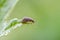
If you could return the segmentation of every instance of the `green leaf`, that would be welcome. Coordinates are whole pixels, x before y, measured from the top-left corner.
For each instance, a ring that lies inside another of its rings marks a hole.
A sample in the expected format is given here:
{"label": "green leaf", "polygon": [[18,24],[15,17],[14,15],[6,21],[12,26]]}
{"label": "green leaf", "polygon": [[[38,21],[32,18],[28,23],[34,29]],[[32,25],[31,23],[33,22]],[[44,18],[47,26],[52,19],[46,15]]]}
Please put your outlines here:
{"label": "green leaf", "polygon": [[19,0],[0,0],[0,28],[1,30],[4,20],[5,22],[7,18],[12,11],[15,6]]}
{"label": "green leaf", "polygon": [[18,24],[18,20],[13,20],[9,23],[8,22],[7,28],[6,26],[5,30],[11,29],[9,28],[16,26],[14,25]]}

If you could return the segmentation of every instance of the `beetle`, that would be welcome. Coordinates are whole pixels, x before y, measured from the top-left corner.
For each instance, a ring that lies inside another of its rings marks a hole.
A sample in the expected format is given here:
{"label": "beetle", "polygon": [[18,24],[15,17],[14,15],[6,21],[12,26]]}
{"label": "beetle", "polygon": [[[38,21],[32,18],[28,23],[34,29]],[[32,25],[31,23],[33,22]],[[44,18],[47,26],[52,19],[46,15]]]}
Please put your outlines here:
{"label": "beetle", "polygon": [[32,18],[26,17],[22,19],[21,23],[26,24],[34,23],[34,20]]}

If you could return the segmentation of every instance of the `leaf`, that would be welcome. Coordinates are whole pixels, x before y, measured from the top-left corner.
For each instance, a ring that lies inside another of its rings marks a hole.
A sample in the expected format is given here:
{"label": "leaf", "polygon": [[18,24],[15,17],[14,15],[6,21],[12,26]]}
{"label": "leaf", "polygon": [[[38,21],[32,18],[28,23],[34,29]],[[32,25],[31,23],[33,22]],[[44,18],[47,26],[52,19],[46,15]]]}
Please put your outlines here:
{"label": "leaf", "polygon": [[[3,36],[4,33],[2,31],[5,26],[3,26],[4,24],[5,21],[6,23],[6,20],[9,15],[12,11],[15,6],[19,0],[0,0],[0,36]],[[2,33],[1,34],[1,32],[2,32]]]}
{"label": "leaf", "polygon": [[1,30],[1,25],[4,25],[2,23],[4,22],[12,11],[15,6],[19,0],[0,0],[0,28]]}
{"label": "leaf", "polygon": [[11,21],[9,21],[8,25],[5,26],[7,27],[3,30],[8,30],[9,29],[17,24],[18,24],[18,19],[11,19]]}

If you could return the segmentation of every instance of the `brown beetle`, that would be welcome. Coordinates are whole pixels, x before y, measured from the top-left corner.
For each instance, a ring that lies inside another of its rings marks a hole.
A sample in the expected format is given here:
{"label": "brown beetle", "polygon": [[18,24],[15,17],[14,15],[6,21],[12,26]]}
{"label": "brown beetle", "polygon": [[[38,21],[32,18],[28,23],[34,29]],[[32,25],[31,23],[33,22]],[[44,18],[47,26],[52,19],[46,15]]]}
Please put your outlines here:
{"label": "brown beetle", "polygon": [[32,18],[26,17],[22,19],[21,23],[25,24],[34,23],[34,20]]}

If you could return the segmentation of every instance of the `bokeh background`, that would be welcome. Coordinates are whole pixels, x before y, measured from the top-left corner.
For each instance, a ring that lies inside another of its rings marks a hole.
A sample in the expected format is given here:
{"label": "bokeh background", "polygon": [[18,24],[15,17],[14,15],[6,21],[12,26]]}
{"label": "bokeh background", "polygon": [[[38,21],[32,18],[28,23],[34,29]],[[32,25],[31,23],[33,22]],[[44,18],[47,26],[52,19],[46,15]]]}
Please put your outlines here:
{"label": "bokeh background", "polygon": [[35,21],[35,23],[33,24],[25,24],[21,27],[11,31],[7,36],[4,36],[0,38],[0,40],[60,40],[60,0],[20,0],[17,4],[14,9],[10,15],[7,19],[8,20],[15,18],[21,19],[22,18],[28,16],[26,17],[30,17],[34,19]]}

